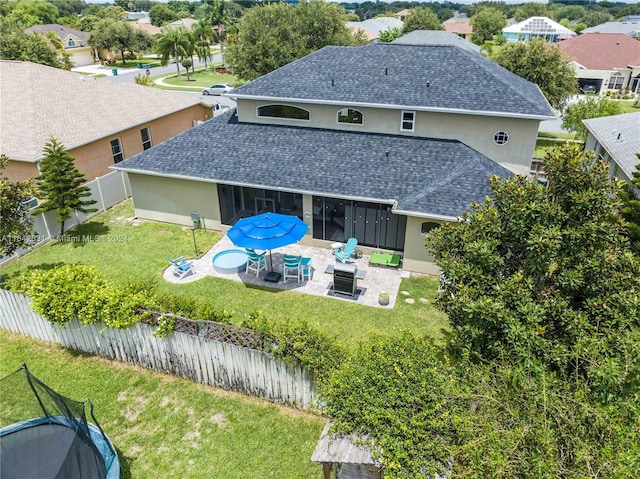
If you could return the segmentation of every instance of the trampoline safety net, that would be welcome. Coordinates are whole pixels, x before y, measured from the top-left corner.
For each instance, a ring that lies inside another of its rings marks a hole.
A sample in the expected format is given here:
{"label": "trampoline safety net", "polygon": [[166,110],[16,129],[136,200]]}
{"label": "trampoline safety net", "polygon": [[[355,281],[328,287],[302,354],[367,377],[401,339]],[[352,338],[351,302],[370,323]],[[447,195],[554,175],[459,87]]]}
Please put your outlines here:
{"label": "trampoline safety net", "polygon": [[[75,401],[61,395],[33,376],[24,363],[20,369],[0,380],[0,446],[0,479],[108,479],[119,476],[119,463],[115,449],[100,427],[93,414],[93,407],[90,401]],[[88,422],[86,413],[87,405],[92,422]]]}

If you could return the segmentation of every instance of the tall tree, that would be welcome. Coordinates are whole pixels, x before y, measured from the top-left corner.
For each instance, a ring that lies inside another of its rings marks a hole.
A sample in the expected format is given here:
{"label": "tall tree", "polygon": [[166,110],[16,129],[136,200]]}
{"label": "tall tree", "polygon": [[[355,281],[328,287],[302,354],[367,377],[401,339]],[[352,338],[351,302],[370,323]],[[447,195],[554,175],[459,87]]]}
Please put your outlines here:
{"label": "tall tree", "polygon": [[47,1],[37,0],[21,0],[11,3],[10,13],[6,16],[8,20],[15,23],[24,28],[40,24],[51,24],[56,23],[59,15],[58,7]]}
{"label": "tall tree", "polygon": [[205,63],[205,70],[207,67],[207,61],[212,58],[211,46],[216,35],[212,25],[207,19],[202,18],[191,28],[191,34],[194,38],[195,51],[199,59]]}
{"label": "tall tree", "polygon": [[179,17],[175,12],[165,5],[161,3],[155,3],[149,11],[149,17],[152,25],[159,27],[175,21],[179,19]]}
{"label": "tall tree", "polygon": [[6,18],[0,17],[0,59],[5,60],[10,60],[29,61],[35,63],[51,66],[57,68],[71,68],[64,61],[65,56],[59,58],[55,51],[49,46],[49,42],[45,36],[37,34],[26,34],[17,24],[13,23]]}
{"label": "tall tree", "polygon": [[438,302],[448,315],[456,337],[455,346],[470,351],[473,358],[510,361],[514,364],[539,364],[565,378],[585,378],[591,393],[605,398],[610,394],[624,396],[640,387],[640,343],[636,343],[640,332],[640,262],[631,252],[617,194],[621,185],[609,178],[609,164],[584,156],[577,145],[567,145],[551,151],[542,163],[549,179],[547,188],[520,175],[505,181],[498,178],[491,179],[493,198],[465,213],[460,223],[445,225],[429,235],[426,243],[446,276]]}
{"label": "tall tree", "polygon": [[417,7],[412,9],[410,15],[406,18],[402,29],[402,33],[405,34],[415,30],[443,30],[441,23],[441,21],[436,13],[431,9],[427,7]]}
{"label": "tall tree", "polygon": [[33,222],[25,202],[25,201],[33,197],[34,189],[32,181],[12,182],[5,177],[3,173],[8,161],[8,157],[3,154],[0,157],[0,255],[9,256],[19,248],[27,246],[30,242],[30,237],[33,233]]}
{"label": "tall tree", "polygon": [[119,51],[123,64],[126,62],[124,52],[129,51],[134,52],[136,48],[144,37],[144,34],[136,34],[133,28],[128,22],[121,20],[114,20],[110,18],[106,18],[97,22],[94,26],[88,43],[94,47],[111,51]]}
{"label": "tall tree", "polygon": [[347,28],[342,19],[343,10],[338,5],[320,0],[312,0],[307,3],[300,3],[294,6],[286,3],[278,3],[259,6],[251,9],[239,20],[238,33],[234,43],[228,47],[228,61],[236,75],[247,80],[252,80],[289,63],[327,45],[352,45],[358,42]]}
{"label": "tall tree", "polygon": [[577,139],[584,141],[587,137],[588,131],[582,121],[586,119],[616,115],[623,112],[619,103],[602,96],[596,95],[587,95],[586,97],[577,102],[568,105],[563,116],[562,128],[575,133]]}
{"label": "tall tree", "polygon": [[84,185],[84,175],[78,171],[74,163],[74,158],[70,156],[64,146],[51,136],[44,148],[44,157],[40,164],[40,174],[36,179],[39,197],[43,200],[31,213],[35,215],[53,210],[57,211],[56,221],[60,224],[60,238],[64,233],[64,224],[71,216],[71,211],[78,211],[84,213],[96,212],[97,208],[89,208],[90,205],[95,204],[96,200],[83,199],[91,196],[91,189]]}
{"label": "tall tree", "polygon": [[507,25],[507,17],[499,10],[488,7],[489,8],[484,8],[470,18],[470,23],[473,28],[472,41],[479,45],[491,40],[494,35],[501,35],[501,30]]}
{"label": "tall tree", "polygon": [[522,21],[534,16],[547,16],[547,8],[545,4],[537,3],[525,3],[516,9],[514,17],[517,22]]}
{"label": "tall tree", "polygon": [[154,46],[154,50],[161,55],[161,64],[164,66],[168,64],[170,58],[172,58],[176,65],[177,71],[177,75],[180,76],[180,67],[181,57],[185,55],[189,45],[189,32],[183,27],[181,26],[175,29],[169,29],[157,38]]}
{"label": "tall tree", "polygon": [[561,50],[541,39],[534,39],[529,42],[519,42],[507,44],[494,58],[496,62],[510,71],[538,85],[552,107],[558,110],[563,110],[570,98],[577,93],[578,87],[574,70],[570,63]]}

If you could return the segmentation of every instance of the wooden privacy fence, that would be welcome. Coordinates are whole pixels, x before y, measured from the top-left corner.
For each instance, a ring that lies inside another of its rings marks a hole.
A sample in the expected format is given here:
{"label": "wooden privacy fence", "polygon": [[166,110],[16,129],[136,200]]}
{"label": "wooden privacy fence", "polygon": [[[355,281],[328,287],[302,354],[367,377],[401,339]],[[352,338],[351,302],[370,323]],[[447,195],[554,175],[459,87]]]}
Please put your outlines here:
{"label": "wooden privacy fence", "polygon": [[51,323],[31,310],[29,296],[0,289],[0,327],[38,339],[61,344],[65,347],[122,361],[161,372],[167,372],[202,383],[305,409],[311,408],[317,401],[315,379],[312,374],[300,365],[287,363],[264,352],[228,343],[204,338],[197,335],[173,332],[165,339],[152,336],[155,328],[139,322],[127,330],[108,328],[100,324],[82,325],[77,319],[63,326]]}

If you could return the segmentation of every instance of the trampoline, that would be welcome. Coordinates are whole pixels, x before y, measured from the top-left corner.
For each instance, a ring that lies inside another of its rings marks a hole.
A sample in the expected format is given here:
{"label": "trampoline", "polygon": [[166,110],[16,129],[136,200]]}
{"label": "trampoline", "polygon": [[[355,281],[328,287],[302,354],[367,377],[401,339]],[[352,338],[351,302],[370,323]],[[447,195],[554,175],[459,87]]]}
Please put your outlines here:
{"label": "trampoline", "polygon": [[[99,425],[93,414],[93,407],[89,400],[81,402],[71,400],[60,395],[48,387],[29,372],[25,364],[21,369],[0,380],[0,385],[3,391],[3,412],[7,411],[6,406],[13,402],[12,411],[29,414],[34,410],[40,410],[40,416],[15,422],[0,429],[0,479],[120,479],[120,465],[114,446]],[[88,404],[93,424],[87,421],[85,411]],[[2,424],[7,423],[3,413]]]}

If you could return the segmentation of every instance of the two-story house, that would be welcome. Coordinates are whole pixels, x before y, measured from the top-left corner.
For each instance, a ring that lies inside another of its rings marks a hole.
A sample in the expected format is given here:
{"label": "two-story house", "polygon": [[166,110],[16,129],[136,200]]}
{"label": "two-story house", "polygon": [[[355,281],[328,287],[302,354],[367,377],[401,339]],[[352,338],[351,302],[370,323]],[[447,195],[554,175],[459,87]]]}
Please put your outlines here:
{"label": "two-story house", "polygon": [[47,36],[48,32],[54,32],[61,40],[65,52],[69,54],[71,61],[75,67],[90,65],[94,64],[94,49],[87,43],[91,34],[58,24],[40,24],[25,29],[25,33],[35,33]]}
{"label": "two-story house", "polygon": [[237,108],[113,167],[128,172],[137,217],[190,225],[192,212],[200,213],[207,227],[224,231],[241,218],[267,211],[295,214],[309,224],[310,229],[303,243],[322,246],[356,236],[360,247],[401,252],[405,270],[434,273],[436,269],[424,246],[424,234],[442,222],[454,221],[474,202],[482,202],[489,193],[489,178],[493,175],[504,177],[529,171],[540,121],[553,118],[552,110],[537,86],[511,73],[477,53],[452,45],[421,45],[376,43],[361,47],[326,47],[261,77],[227,94],[237,100]]}

